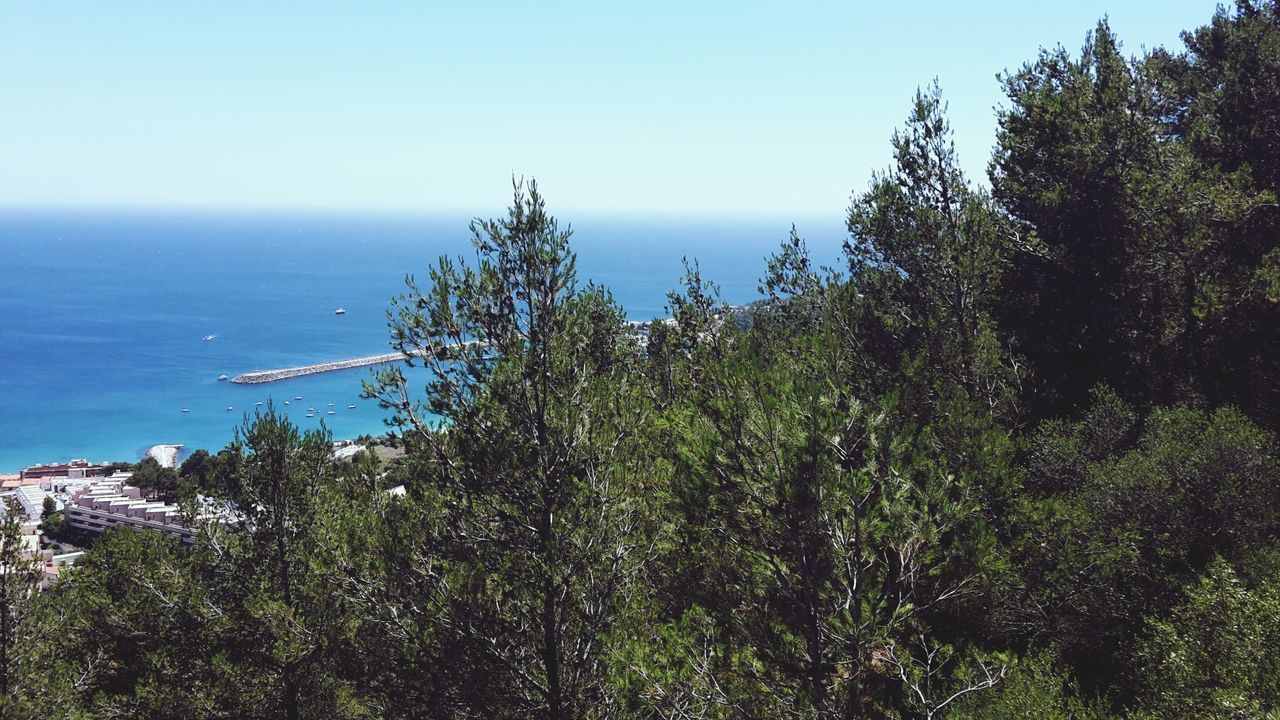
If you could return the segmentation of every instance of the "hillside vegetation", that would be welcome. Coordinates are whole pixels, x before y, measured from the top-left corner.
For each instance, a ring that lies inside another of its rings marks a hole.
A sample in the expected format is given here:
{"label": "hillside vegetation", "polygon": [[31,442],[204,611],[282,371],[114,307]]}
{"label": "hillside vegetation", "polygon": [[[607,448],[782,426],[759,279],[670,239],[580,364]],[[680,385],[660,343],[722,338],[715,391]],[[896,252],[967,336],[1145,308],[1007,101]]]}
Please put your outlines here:
{"label": "hillside vegetation", "polygon": [[819,268],[795,230],[765,263],[750,324],[731,321],[714,283],[692,267],[670,299],[671,323],[654,323],[640,344],[607,289],[577,281],[569,231],[549,215],[536,185],[518,183],[506,216],[473,224],[474,258],[441,261],[391,305],[391,345],[434,371],[425,389],[394,368],[368,382],[406,455],[387,465],[367,456],[334,464],[326,435],[301,432],[271,410],[248,421],[229,448],[185,466],[174,496],[201,493],[233,502],[246,516],[238,527],[211,527],[192,548],[153,534],[111,533],[51,590],[29,599],[5,592],[4,718],[956,718],[1280,718],[1280,125],[1280,9],[1275,1],[1241,1],[1185,35],[1185,47],[1127,56],[1104,21],[1078,51],[1050,50],[1001,78],[1006,93],[987,185],[960,173],[940,90],[921,89],[892,141],[895,161],[852,198],[842,261]]}

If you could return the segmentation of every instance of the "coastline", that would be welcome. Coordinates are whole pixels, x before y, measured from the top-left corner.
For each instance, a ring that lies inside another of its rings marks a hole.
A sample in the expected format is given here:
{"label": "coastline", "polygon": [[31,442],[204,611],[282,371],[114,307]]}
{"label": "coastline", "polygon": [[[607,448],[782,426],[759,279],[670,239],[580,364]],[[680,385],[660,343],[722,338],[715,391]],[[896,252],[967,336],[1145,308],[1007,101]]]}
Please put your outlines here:
{"label": "coastline", "polygon": [[[225,421],[215,433],[180,433],[181,443],[143,444],[120,436],[110,435],[94,438],[88,442],[67,442],[53,441],[36,448],[26,447],[0,450],[0,473],[18,473],[24,468],[44,463],[64,463],[76,458],[86,458],[101,464],[120,462],[135,463],[147,457],[154,457],[151,451],[173,455],[174,467],[178,467],[187,454],[197,449],[204,449],[214,455],[233,440],[234,428],[240,424],[242,413],[228,413],[220,410],[212,414]],[[351,439],[364,435],[380,436],[388,432],[381,413],[366,411],[307,419],[296,413],[283,413],[303,431],[317,429],[322,421],[332,434],[334,440]],[[140,429],[140,434],[173,438],[172,428],[167,432],[158,422],[156,427]],[[249,407],[248,414],[252,415],[253,408]],[[165,460],[155,458],[163,465]],[[361,410],[367,410],[362,403]]]}
{"label": "coastline", "polygon": [[[271,217],[222,212],[165,215],[86,211],[71,216],[61,211],[0,219],[7,240],[0,244],[0,260],[12,264],[49,255],[48,237],[63,237],[57,261],[14,276],[12,292],[47,310],[48,314],[18,313],[0,328],[0,341],[24,351],[13,354],[7,400],[14,409],[0,435],[0,470],[77,458],[137,462],[156,441],[216,451],[226,446],[247,410],[251,415],[257,401],[271,401],[303,430],[317,429],[320,419],[339,437],[386,433],[384,413],[359,395],[369,368],[351,368],[262,384],[216,383],[219,374],[300,367],[389,350],[385,319],[389,299],[402,290],[405,273],[426,260],[463,251],[469,214],[404,222],[376,215],[340,222],[302,212]],[[578,273],[607,284],[630,317],[641,319],[664,315],[665,292],[679,280],[681,255],[695,247],[703,274],[720,282],[725,300],[738,303],[756,297],[758,259],[777,249],[778,230],[791,222],[731,222],[710,218],[691,229],[684,222],[597,217],[578,227],[584,239]],[[837,255],[845,233],[842,221],[807,236],[813,254],[829,261]],[[101,273],[120,280],[112,283],[65,283],[59,278]],[[337,403],[338,415],[307,419],[304,408]],[[359,262],[339,263],[356,241],[369,244]],[[419,366],[407,373],[416,394],[429,377]],[[160,311],[152,304],[170,296],[184,298]],[[119,240],[118,250],[106,256],[96,250]],[[332,315],[338,305],[349,311],[341,320]],[[301,245],[281,242],[299,232]],[[355,402],[359,412],[342,410]],[[113,362],[99,362],[109,352]]]}

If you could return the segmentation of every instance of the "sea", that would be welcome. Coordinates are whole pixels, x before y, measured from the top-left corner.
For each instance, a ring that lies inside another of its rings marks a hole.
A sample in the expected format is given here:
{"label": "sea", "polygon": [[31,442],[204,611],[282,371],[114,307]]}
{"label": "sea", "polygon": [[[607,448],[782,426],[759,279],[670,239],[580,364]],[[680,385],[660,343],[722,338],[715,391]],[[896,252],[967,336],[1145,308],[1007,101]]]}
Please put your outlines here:
{"label": "sea", "polygon": [[[197,448],[222,449],[247,417],[271,404],[305,430],[324,425],[336,439],[386,433],[385,413],[359,393],[371,369],[360,368],[259,385],[235,385],[217,377],[389,352],[387,313],[391,299],[403,292],[407,274],[427,283],[427,271],[441,255],[473,259],[467,214],[64,209],[0,209],[0,473],[15,472],[28,465],[83,458],[95,461],[136,461],[156,444],[182,444],[184,457]],[[579,279],[604,284],[634,321],[666,316],[666,293],[678,287],[685,257],[698,263],[703,276],[719,284],[724,300],[737,304],[754,300],[766,262],[795,224],[819,263],[837,265],[845,235],[841,213],[828,217],[718,218],[584,217],[572,221]]]}

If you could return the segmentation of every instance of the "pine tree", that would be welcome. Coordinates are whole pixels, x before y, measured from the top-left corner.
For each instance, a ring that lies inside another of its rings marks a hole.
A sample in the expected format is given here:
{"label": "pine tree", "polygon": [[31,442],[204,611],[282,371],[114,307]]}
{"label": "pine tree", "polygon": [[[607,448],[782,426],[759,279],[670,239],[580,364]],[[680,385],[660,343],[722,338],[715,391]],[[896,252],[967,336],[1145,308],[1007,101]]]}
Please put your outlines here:
{"label": "pine tree", "polygon": [[24,541],[20,508],[7,502],[4,506],[4,516],[0,523],[0,709],[16,703],[22,675],[17,645],[21,634],[19,629],[40,579],[41,567],[38,557],[32,555],[29,547]]}
{"label": "pine tree", "polygon": [[476,265],[457,265],[444,257],[431,272],[431,286],[424,292],[413,283],[392,310],[393,343],[411,363],[421,358],[433,371],[424,406],[413,403],[403,371],[385,371],[370,391],[389,409],[421,465],[409,493],[423,515],[421,535],[411,544],[406,572],[432,577],[431,598],[438,630],[457,644],[456,656],[474,659],[455,682],[473,686],[477,678],[489,678],[488,697],[472,689],[457,691],[467,712],[495,716],[576,717],[609,703],[602,656],[642,557],[643,464],[634,444],[646,411],[637,366],[638,348],[627,336],[621,311],[603,288],[578,285],[570,235],[546,211],[536,183],[517,183],[507,218],[472,223]]}
{"label": "pine tree", "polygon": [[217,500],[227,503],[236,515],[230,523],[210,527],[202,538],[201,560],[212,583],[214,602],[235,619],[226,638],[226,654],[242,684],[238,689],[242,716],[299,718],[331,715],[334,688],[324,652],[325,640],[332,627],[330,588],[320,585],[317,557],[321,550],[319,523],[335,476],[330,437],[325,429],[302,432],[269,405],[238,428],[222,471],[232,475],[218,484]]}

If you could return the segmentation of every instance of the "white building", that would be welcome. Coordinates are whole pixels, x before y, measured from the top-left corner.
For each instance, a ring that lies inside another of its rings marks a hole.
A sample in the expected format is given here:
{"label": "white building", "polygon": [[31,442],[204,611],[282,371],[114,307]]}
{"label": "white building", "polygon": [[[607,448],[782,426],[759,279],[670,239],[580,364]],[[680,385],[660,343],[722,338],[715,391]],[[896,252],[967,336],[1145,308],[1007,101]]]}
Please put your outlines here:
{"label": "white building", "polygon": [[40,590],[46,590],[56,582],[65,568],[73,566],[78,559],[84,555],[83,551],[59,554],[54,555],[52,550],[46,550],[42,552],[43,575],[38,586]]}
{"label": "white building", "polygon": [[[15,493],[15,497],[21,506],[24,514],[29,519],[38,520],[42,519],[44,498],[52,497],[51,493],[37,485],[26,485],[18,488]],[[62,509],[64,503],[55,498],[58,511]]]}
{"label": "white building", "polygon": [[159,502],[148,502],[143,499],[139,488],[124,484],[124,479],[113,476],[72,489],[64,511],[68,526],[84,532],[99,533],[109,528],[119,526],[163,532],[177,536],[187,543],[194,542],[195,529],[187,526],[177,507]]}

